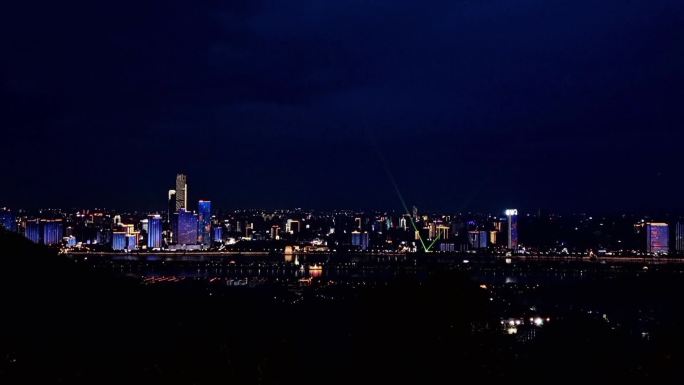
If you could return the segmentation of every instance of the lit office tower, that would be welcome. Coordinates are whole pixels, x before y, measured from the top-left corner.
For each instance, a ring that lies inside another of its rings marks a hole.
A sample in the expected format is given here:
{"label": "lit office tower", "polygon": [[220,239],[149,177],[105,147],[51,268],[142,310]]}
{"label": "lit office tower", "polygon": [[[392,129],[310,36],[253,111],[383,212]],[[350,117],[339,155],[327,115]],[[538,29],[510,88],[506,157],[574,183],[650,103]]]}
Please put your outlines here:
{"label": "lit office tower", "polygon": [[170,189],[172,190],[168,190],[168,195],[167,218],[167,222],[171,222],[173,215],[176,211],[176,190]]}
{"label": "lit office tower", "polygon": [[187,176],[184,174],[177,174],[176,179],[176,187],[175,191],[176,201],[176,211],[183,209],[187,210],[188,196]]}
{"label": "lit office tower", "polygon": [[198,243],[206,246],[211,244],[211,201],[201,200],[198,203]]}
{"label": "lit office tower", "polygon": [[680,254],[684,253],[684,222],[678,222],[676,225],[676,230],[675,249],[678,254]]}
{"label": "lit office tower", "polygon": [[518,246],[518,228],[517,219],[518,213],[517,209],[508,209],[504,212],[507,217],[508,225],[508,249],[515,250]]}
{"label": "lit office tower", "polygon": [[365,250],[368,249],[369,243],[369,237],[368,232],[353,231],[351,235],[352,235],[352,245],[360,247],[361,250]]}
{"label": "lit office tower", "polygon": [[26,238],[35,243],[39,243],[41,238],[40,229],[40,223],[36,220],[31,221],[26,221],[25,232],[24,234]]}
{"label": "lit office tower", "polygon": [[63,229],[61,220],[46,221],[43,226],[43,244],[48,245],[54,245],[60,243],[62,239],[63,235]]}
{"label": "lit office tower", "polygon": [[669,250],[669,229],[667,223],[647,223],[646,226],[647,250],[648,253],[657,254],[667,254]]}
{"label": "lit office tower", "polygon": [[298,234],[300,231],[300,224],[298,220],[288,219],[286,222],[285,231],[286,233],[293,234]]}
{"label": "lit office tower", "polygon": [[184,209],[180,209],[177,214],[177,231],[176,242],[181,245],[193,245],[197,244],[198,219],[196,214],[189,212]]}
{"label": "lit office tower", "polygon": [[474,230],[468,232],[468,238],[471,248],[476,249],[486,249],[488,244],[488,233],[485,231],[478,231]]}
{"label": "lit office tower", "polygon": [[1,210],[0,211],[0,228],[4,228],[9,231],[13,231],[12,232],[16,231],[16,220],[14,215],[11,211],[3,209]]}
{"label": "lit office tower", "polygon": [[223,238],[223,230],[222,226],[218,225],[220,226],[215,226],[213,229],[213,241],[216,242],[222,242]]}
{"label": "lit office tower", "polygon": [[160,215],[152,215],[148,217],[147,248],[156,249],[161,248],[162,242],[162,223]]}
{"label": "lit office tower", "polygon": [[125,250],[126,248],[126,232],[117,231],[112,233],[112,248],[114,251],[118,251]]}

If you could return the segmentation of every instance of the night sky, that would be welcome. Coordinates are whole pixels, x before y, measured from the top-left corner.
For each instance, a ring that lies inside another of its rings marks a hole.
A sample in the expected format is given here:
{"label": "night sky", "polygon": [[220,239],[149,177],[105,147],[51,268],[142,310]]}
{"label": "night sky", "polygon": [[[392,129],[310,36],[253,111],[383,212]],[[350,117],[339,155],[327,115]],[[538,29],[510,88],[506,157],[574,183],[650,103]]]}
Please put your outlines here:
{"label": "night sky", "polygon": [[387,173],[392,173],[407,202],[425,210],[498,210],[509,207],[567,210],[684,209],[684,115],[684,2],[651,0],[538,0],[404,1],[400,0],[232,1],[52,1],[12,1],[0,13],[2,51],[0,92],[1,170],[0,207],[68,207],[161,208],[179,170],[189,174],[190,200],[211,199],[219,208],[401,208]]}

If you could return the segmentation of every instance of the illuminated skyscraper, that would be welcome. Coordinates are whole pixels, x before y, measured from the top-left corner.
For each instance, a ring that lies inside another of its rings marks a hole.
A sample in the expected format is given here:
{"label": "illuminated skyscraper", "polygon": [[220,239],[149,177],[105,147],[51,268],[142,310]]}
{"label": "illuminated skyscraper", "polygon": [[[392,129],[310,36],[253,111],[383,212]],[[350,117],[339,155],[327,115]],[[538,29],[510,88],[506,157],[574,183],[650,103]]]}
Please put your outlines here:
{"label": "illuminated skyscraper", "polygon": [[272,225],[270,235],[271,239],[276,240],[280,239],[280,226],[276,225]]}
{"label": "illuminated skyscraper", "polygon": [[211,201],[201,200],[198,203],[198,243],[207,246],[211,244]]}
{"label": "illuminated skyscraper", "polygon": [[162,223],[160,215],[151,215],[148,219],[147,244],[148,248],[156,249],[161,248],[162,244]]}
{"label": "illuminated skyscraper", "polygon": [[286,222],[285,231],[286,233],[293,234],[298,234],[300,231],[300,224],[298,220],[288,219]]}
{"label": "illuminated skyscraper", "polygon": [[684,222],[679,222],[676,224],[675,245],[675,249],[678,254],[680,254],[684,253]]}
{"label": "illuminated skyscraper", "polygon": [[39,243],[41,239],[40,224],[38,220],[26,221],[25,232],[25,237],[31,241],[35,243]]}
{"label": "illuminated skyscraper", "polygon": [[368,232],[353,231],[351,235],[352,237],[351,242],[352,240],[352,245],[360,247],[361,250],[367,250],[369,245],[369,237]]}
{"label": "illuminated skyscraper", "polygon": [[43,222],[43,244],[48,245],[53,245],[58,244],[62,241],[63,233],[63,228],[61,220],[51,220]]}
{"label": "illuminated skyscraper", "polygon": [[223,239],[223,227],[219,225],[213,228],[213,242],[221,242]]}
{"label": "illuminated skyscraper", "polygon": [[508,249],[512,250],[516,250],[518,246],[518,228],[517,219],[518,213],[517,209],[508,209],[504,212],[507,217],[508,225]]}
{"label": "illuminated skyscraper", "polygon": [[669,226],[665,223],[647,223],[646,226],[647,250],[648,253],[657,254],[668,254],[669,250]]}
{"label": "illuminated skyscraper", "polygon": [[177,213],[177,226],[176,243],[182,245],[193,245],[197,244],[198,236],[197,238],[198,222],[197,215],[184,209],[180,209]]}
{"label": "illuminated skyscraper", "polygon": [[168,193],[168,198],[167,203],[168,201],[167,212],[167,222],[171,222],[173,215],[176,211],[176,190],[169,190]]}
{"label": "illuminated skyscraper", "polygon": [[176,179],[176,187],[175,191],[176,203],[176,211],[183,209],[187,210],[188,209],[187,205],[188,201],[188,193],[187,176],[184,174],[177,174]]}
{"label": "illuminated skyscraper", "polygon": [[436,226],[436,231],[437,237],[441,240],[445,240],[449,239],[450,227],[450,226],[442,224],[440,224]]}

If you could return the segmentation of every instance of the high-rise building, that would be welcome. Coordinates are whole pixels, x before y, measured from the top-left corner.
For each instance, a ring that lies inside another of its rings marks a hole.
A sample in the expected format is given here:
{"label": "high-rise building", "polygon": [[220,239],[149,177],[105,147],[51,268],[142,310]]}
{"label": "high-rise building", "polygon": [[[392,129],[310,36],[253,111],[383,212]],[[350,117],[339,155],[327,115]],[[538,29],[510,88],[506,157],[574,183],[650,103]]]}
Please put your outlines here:
{"label": "high-rise building", "polygon": [[168,223],[170,223],[172,219],[173,215],[176,211],[176,190],[170,189],[172,190],[168,190],[167,211],[167,217],[166,219]]}
{"label": "high-rise building", "polygon": [[177,174],[176,179],[176,187],[175,191],[176,203],[176,211],[183,209],[187,210],[188,209],[187,205],[188,201],[188,193],[187,176],[184,174]]}
{"label": "high-rise building", "polygon": [[488,233],[485,231],[480,231],[474,230],[468,232],[468,240],[471,248],[476,249],[486,249],[488,245]]}
{"label": "high-rise building", "polygon": [[286,233],[293,234],[298,234],[300,231],[300,223],[298,220],[288,219],[286,222],[285,231]]}
{"label": "high-rise building", "polygon": [[518,214],[518,209],[508,209],[504,212],[507,217],[508,227],[508,249],[512,250],[516,250],[518,246],[518,219],[517,221]]}
{"label": "high-rise building", "polygon": [[37,220],[26,221],[25,231],[24,234],[26,238],[35,243],[40,243],[41,239],[40,224],[41,223]]}
{"label": "high-rise building", "polygon": [[207,246],[211,244],[211,201],[203,200],[198,201],[198,243]]}
{"label": "high-rise building", "polygon": [[151,215],[148,219],[147,243],[147,247],[153,249],[157,249],[161,248],[162,244],[162,221],[160,215]]}
{"label": "high-rise building", "polygon": [[678,254],[680,254],[684,253],[684,222],[679,222],[676,224],[675,245],[675,249]]}
{"label": "high-rise building", "polygon": [[126,232],[120,231],[116,231],[112,233],[112,250],[117,251],[121,251],[126,249],[127,247],[127,241],[126,236],[127,236]]}
{"label": "high-rise building", "polygon": [[46,245],[53,245],[58,244],[62,241],[63,233],[63,228],[61,220],[51,220],[43,222],[43,234],[42,243]]}
{"label": "high-rise building", "polygon": [[450,227],[450,226],[442,224],[436,226],[436,230],[437,236],[440,240],[445,240],[449,239]]}
{"label": "high-rise building", "polygon": [[660,223],[652,222],[646,224],[647,252],[653,254],[667,254],[669,251],[669,226],[665,223]]}
{"label": "high-rise building", "polygon": [[271,239],[276,240],[280,239],[280,226],[276,225],[272,225],[270,235]]}
{"label": "high-rise building", "polygon": [[351,242],[352,240],[352,245],[357,246],[362,250],[367,250],[369,245],[369,237],[368,232],[353,231],[351,235],[352,237]]}
{"label": "high-rise building", "polygon": [[213,228],[213,242],[221,242],[223,239],[223,227],[219,225]]}
{"label": "high-rise building", "polygon": [[182,245],[193,245],[197,244],[198,236],[197,238],[198,222],[197,215],[182,208],[176,213],[177,219],[177,231],[175,237],[176,243]]}

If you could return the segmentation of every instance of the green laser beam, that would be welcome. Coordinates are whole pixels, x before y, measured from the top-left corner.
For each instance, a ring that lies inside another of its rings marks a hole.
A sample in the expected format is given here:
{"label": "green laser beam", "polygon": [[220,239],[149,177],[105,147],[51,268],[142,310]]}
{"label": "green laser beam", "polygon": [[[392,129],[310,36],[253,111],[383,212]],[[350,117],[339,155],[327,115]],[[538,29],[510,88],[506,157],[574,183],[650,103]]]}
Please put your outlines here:
{"label": "green laser beam", "polygon": [[418,236],[418,238],[425,252],[429,250],[421,236],[419,231],[407,206],[403,197],[400,191],[397,183],[388,167],[384,158],[379,151],[376,150],[379,157],[381,161],[385,171],[405,211],[415,232]]}
{"label": "green laser beam", "polygon": [[429,251],[432,247],[440,238],[441,234],[437,234],[437,237],[432,241],[428,247],[427,246],[426,252],[430,252]]}
{"label": "green laser beam", "polygon": [[418,235],[418,238],[425,252],[426,252],[430,249],[426,245],[417,227],[401,193],[397,183],[385,159],[377,146],[371,131],[365,130],[367,136],[372,144],[373,149],[374,148],[377,155],[380,160],[385,172],[389,179],[410,221],[415,233]]}

